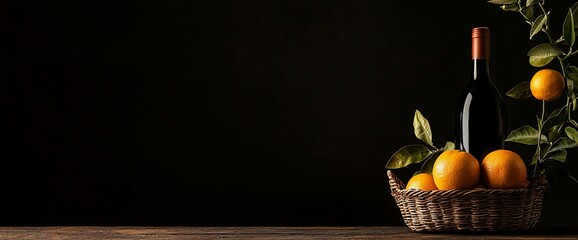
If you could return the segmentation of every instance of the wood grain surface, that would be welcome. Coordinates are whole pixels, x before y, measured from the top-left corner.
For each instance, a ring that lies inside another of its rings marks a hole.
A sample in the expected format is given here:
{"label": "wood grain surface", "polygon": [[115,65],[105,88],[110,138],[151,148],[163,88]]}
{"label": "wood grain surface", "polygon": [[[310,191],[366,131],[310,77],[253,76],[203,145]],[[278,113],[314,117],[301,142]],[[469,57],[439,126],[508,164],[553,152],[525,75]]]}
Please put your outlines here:
{"label": "wood grain surface", "polygon": [[286,240],[293,239],[546,239],[578,239],[578,231],[565,229],[551,230],[538,230],[516,233],[469,233],[465,234],[449,233],[413,233],[406,227],[0,227],[0,239],[16,239],[20,240],[35,239],[104,239],[108,240],[141,239],[162,240],[169,239],[249,239],[253,240],[270,239],[282,239]]}

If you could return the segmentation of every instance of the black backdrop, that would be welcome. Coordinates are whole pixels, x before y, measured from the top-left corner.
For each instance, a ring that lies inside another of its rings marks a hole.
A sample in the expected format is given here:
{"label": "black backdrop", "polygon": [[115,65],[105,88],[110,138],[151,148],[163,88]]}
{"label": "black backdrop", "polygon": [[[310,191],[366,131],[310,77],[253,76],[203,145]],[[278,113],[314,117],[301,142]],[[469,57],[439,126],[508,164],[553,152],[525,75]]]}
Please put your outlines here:
{"label": "black backdrop", "polygon": [[[527,64],[526,52],[544,38],[528,41],[528,27],[517,14],[505,12],[482,1],[102,1],[1,1],[0,6],[0,72],[1,141],[0,190],[0,224],[49,225],[315,225],[402,225],[401,217],[389,194],[384,166],[389,156],[404,144],[415,143],[411,122],[415,109],[420,109],[432,124],[435,143],[439,145],[453,138],[453,119],[456,101],[470,74],[470,30],[476,26],[489,26],[492,31],[492,71],[495,83],[502,92],[531,77],[535,70]],[[541,226],[576,226],[578,186],[564,179],[555,180],[546,198]],[[514,101],[506,98],[512,128],[532,122],[538,109],[535,101]],[[572,1],[550,1],[554,23],[558,24]],[[567,163],[578,173],[575,154],[571,154]],[[396,171],[406,180],[416,168]],[[513,146],[528,158],[532,150]]]}

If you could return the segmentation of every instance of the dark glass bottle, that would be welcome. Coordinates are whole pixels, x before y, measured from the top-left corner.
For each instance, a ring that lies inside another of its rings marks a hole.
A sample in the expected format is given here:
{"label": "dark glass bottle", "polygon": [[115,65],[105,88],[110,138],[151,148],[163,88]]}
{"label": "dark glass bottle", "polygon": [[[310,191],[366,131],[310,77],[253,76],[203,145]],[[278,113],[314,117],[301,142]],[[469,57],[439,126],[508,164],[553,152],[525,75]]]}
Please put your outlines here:
{"label": "dark glass bottle", "polygon": [[490,53],[490,32],[488,28],[484,27],[479,27],[472,30],[472,75],[458,102],[456,132],[456,144],[459,149],[470,153],[481,162],[486,155],[493,150],[502,149],[506,147],[504,141],[507,136],[507,121],[506,110],[501,96],[490,77],[489,65]]}

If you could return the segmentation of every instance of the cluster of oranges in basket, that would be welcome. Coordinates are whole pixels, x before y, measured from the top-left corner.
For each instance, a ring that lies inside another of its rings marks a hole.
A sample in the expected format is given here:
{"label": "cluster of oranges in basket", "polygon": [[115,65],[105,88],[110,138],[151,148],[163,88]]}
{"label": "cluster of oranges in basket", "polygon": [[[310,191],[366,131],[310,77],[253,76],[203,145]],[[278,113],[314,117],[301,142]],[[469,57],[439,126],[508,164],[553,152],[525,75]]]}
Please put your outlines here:
{"label": "cluster of oranges in basket", "polygon": [[439,156],[435,162],[433,168],[432,173],[420,173],[412,177],[406,186],[406,189],[435,190],[469,189],[478,188],[503,189],[524,188],[528,187],[527,173],[525,164],[521,157],[513,151],[501,149],[492,152],[487,155],[480,164],[474,156],[466,152],[455,150],[446,151]]}

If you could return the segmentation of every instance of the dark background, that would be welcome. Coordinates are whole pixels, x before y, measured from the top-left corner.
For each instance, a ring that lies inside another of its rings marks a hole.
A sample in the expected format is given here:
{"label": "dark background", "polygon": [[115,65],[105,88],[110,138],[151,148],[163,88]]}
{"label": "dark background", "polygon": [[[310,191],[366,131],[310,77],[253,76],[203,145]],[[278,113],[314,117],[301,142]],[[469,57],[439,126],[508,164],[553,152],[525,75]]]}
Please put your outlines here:
{"label": "dark background", "polygon": [[[420,109],[432,125],[435,144],[440,146],[453,138],[455,103],[470,74],[470,32],[472,27],[487,26],[492,30],[492,72],[494,81],[503,94],[519,82],[529,80],[536,70],[527,64],[526,52],[535,44],[545,41],[543,37],[528,41],[529,28],[518,14],[506,13],[484,1],[114,1],[76,1],[1,1],[0,6],[0,111],[0,224],[7,225],[298,225],[402,225],[403,221],[389,193],[384,165],[391,154],[405,144],[416,143],[411,123],[415,109]],[[540,226],[576,226],[578,186],[565,179],[554,179],[546,198]],[[506,98],[511,128],[533,123],[539,108],[535,100],[516,101]],[[556,37],[570,1],[547,1],[552,13]],[[416,167],[395,171],[406,181]],[[578,174],[575,152],[567,160],[571,169]],[[533,149],[511,146],[528,159]]]}

